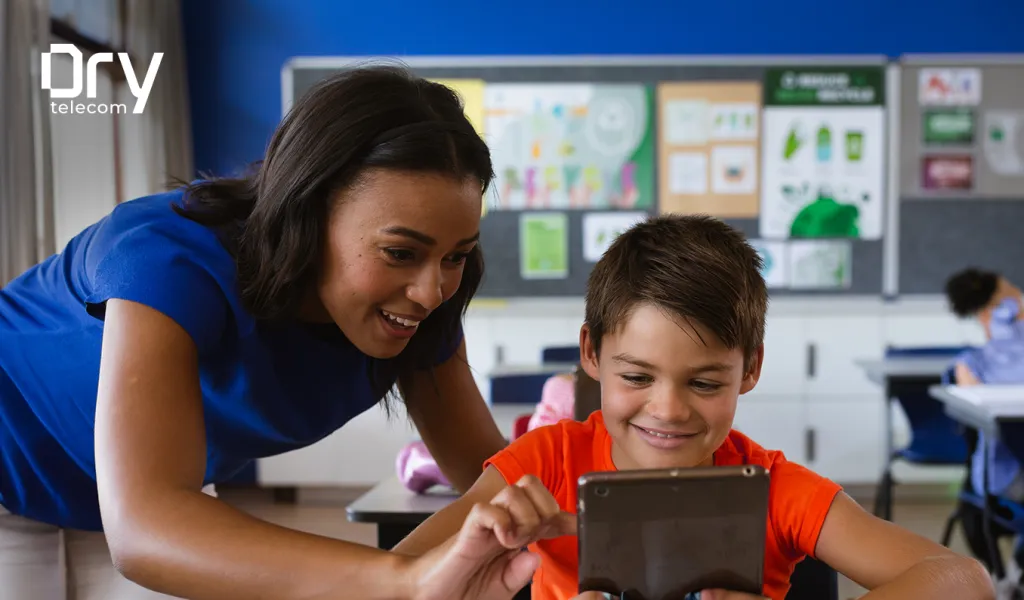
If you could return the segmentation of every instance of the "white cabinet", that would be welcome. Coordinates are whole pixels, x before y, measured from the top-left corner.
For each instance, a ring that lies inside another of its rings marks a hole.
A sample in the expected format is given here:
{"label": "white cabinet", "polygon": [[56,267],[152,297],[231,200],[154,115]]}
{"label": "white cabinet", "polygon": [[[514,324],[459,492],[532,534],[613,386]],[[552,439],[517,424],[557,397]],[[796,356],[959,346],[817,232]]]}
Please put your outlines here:
{"label": "white cabinet", "polygon": [[764,395],[785,397],[793,401],[798,400],[803,391],[803,383],[806,376],[807,352],[806,339],[803,319],[798,316],[777,316],[769,314],[766,323],[764,346],[764,357],[760,378],[754,389],[747,395],[752,398]]}
{"label": "white cabinet", "polygon": [[806,422],[810,435],[810,454],[806,466],[823,476],[844,484],[876,483],[882,471],[884,452],[883,427],[884,407],[880,395],[856,396],[847,395],[824,401],[808,401],[806,405]]}
{"label": "white cabinet", "polygon": [[885,355],[880,315],[841,315],[806,317],[807,342],[811,356],[805,391],[810,400],[825,396],[833,396],[837,394],[880,393],[878,386],[869,381],[855,364],[857,359],[880,359]]}
{"label": "white cabinet", "polygon": [[805,424],[803,403],[801,399],[789,396],[775,397],[764,395],[754,397],[749,394],[739,397],[733,428],[741,432],[766,449],[783,451],[789,460],[801,463],[805,462]]}

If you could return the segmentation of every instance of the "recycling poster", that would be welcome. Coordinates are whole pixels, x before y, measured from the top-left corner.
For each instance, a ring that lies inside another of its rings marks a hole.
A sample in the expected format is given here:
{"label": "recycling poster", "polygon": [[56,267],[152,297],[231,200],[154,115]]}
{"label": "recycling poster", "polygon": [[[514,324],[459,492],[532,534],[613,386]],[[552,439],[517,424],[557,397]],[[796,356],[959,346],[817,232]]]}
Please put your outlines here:
{"label": "recycling poster", "polygon": [[885,170],[884,70],[878,66],[845,68],[769,69],[766,75],[764,94],[760,236],[767,239],[798,238],[853,238],[878,240],[882,234]]}

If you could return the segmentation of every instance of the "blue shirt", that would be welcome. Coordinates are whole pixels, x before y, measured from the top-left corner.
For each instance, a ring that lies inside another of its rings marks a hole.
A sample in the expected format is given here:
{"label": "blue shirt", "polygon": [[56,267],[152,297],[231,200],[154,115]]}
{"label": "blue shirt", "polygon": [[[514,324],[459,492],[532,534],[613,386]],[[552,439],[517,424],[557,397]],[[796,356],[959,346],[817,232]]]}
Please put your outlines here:
{"label": "blue shirt", "polygon": [[[993,310],[990,325],[990,340],[982,347],[966,351],[959,358],[982,384],[1024,384],[1024,319],[1019,318],[1020,304],[1017,299],[1006,299]],[[1020,465],[1006,446],[979,433],[978,449],[972,457],[972,485],[979,494],[984,488],[984,453],[987,448],[992,458],[989,464],[989,493],[996,495],[1003,494],[1020,472]]]}
{"label": "blue shirt", "polygon": [[[224,481],[255,459],[305,447],[325,437],[379,401],[370,388],[369,360],[333,326],[257,321],[243,308],[236,286],[236,263],[213,230],[174,213],[170,204],[182,202],[182,190],[128,201],[74,238],[62,252],[37,265],[0,290],[0,501],[10,512],[63,527],[101,531],[95,476],[94,431],[104,301],[114,297],[148,305],[175,320],[197,345],[207,441],[207,465],[204,484]],[[440,349],[439,363],[452,356],[462,337]]]}

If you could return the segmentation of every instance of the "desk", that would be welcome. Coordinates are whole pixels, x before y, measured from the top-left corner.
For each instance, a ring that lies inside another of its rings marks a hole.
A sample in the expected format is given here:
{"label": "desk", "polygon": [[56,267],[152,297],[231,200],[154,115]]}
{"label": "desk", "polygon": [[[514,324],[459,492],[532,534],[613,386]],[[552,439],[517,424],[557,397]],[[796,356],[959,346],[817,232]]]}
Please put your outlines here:
{"label": "desk", "polygon": [[[347,514],[350,522],[375,523],[377,527],[378,548],[390,550],[413,531],[421,523],[459,497],[453,490],[435,488],[424,494],[418,495],[405,488],[397,478],[393,477],[380,483],[347,507]],[[515,596],[514,600],[531,600],[531,588],[529,584]]]}
{"label": "desk", "polygon": [[[929,395],[944,404],[946,414],[964,425],[974,428],[993,439],[1003,439],[1019,438],[1024,428],[1024,385],[981,385],[964,387],[951,385],[929,387]],[[990,462],[992,458],[988,444],[982,444],[982,485],[985,492],[983,506],[984,534],[991,562],[995,567],[995,575],[1001,579],[1004,575],[1003,568],[992,527],[995,499],[988,495]],[[1019,446],[1019,439],[1014,439],[1014,446]]]}
{"label": "desk", "polygon": [[1014,422],[1024,422],[1024,385],[982,385],[966,387],[951,385],[934,385],[929,388],[929,394],[945,405],[945,411],[950,417],[995,439],[1003,437],[1000,424]]}
{"label": "desk", "polygon": [[393,477],[380,483],[347,507],[347,514],[350,521],[355,522],[376,524],[378,547],[389,551],[430,516],[444,508],[459,496],[452,491],[436,488],[426,494],[418,495],[405,488],[397,478]]}
{"label": "desk", "polygon": [[[347,514],[350,521],[376,524],[378,531],[378,547],[389,550],[410,533],[416,527],[435,512],[442,509],[459,496],[451,492],[439,492],[417,495],[403,487],[396,477],[382,482],[348,506]],[[822,562],[808,558],[798,563],[791,577],[791,589],[785,600],[838,600],[837,573]],[[530,600],[532,586],[528,585],[515,596],[514,600]]]}
{"label": "desk", "polygon": [[943,375],[955,357],[955,354],[935,356],[922,356],[890,357],[883,360],[859,360],[854,363],[863,369],[868,379],[882,386],[885,400],[883,437],[885,446],[883,473],[876,499],[874,514],[891,521],[892,505],[892,478],[891,465],[895,452],[894,448],[891,403],[896,396],[907,391],[921,391],[941,382]]}

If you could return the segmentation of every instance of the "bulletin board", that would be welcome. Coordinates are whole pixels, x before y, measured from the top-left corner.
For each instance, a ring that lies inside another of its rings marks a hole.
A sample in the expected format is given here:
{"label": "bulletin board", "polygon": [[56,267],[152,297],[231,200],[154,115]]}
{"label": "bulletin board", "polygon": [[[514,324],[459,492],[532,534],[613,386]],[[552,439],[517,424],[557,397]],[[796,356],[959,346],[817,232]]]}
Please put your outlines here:
{"label": "bulletin board", "polygon": [[[875,81],[874,116],[882,130],[846,127],[843,120],[858,98],[840,98],[816,107],[793,73],[854,73],[861,69],[882,73],[885,57],[608,57],[415,57],[402,62],[419,76],[447,83],[467,99],[467,116],[482,129],[492,151],[497,175],[481,225],[481,244],[488,267],[478,297],[502,298],[555,296],[580,297],[600,250],[594,242],[644,216],[665,211],[714,214],[742,231],[766,253],[768,263],[814,264],[816,272],[802,275],[802,283],[772,288],[771,294],[879,295],[883,292],[884,238],[881,224],[847,235],[827,248],[828,231],[811,240],[791,240],[790,227],[812,229],[845,220],[813,211],[819,205],[842,206],[846,185],[823,201],[820,189],[786,180],[787,167],[762,152],[767,100],[781,116],[810,111],[818,119],[794,134],[791,121],[779,121],[780,148],[794,136],[805,142],[799,151],[813,155],[817,140],[817,161],[821,161],[821,136],[835,136],[831,146],[860,162],[860,144],[876,143],[872,136],[883,135],[890,96],[884,93],[884,76]],[[321,57],[292,59],[282,70],[282,103],[285,113],[303,92],[339,70],[367,65],[367,58]],[[551,151],[517,134],[524,122],[523,109],[542,106],[544,114],[598,114],[617,135],[587,126],[548,125],[560,155],[541,165]],[[765,240],[763,171],[767,166],[778,176],[771,193],[787,192],[775,200],[777,237]],[[887,175],[868,193],[856,188],[852,203],[859,203],[862,224],[885,202]],[[840,263],[842,285],[816,286],[813,279],[833,255]],[[885,160],[886,146],[880,142],[863,151],[866,160]],[[707,131],[697,136],[680,124],[692,119],[708,123]],[[527,247],[545,248],[544,257],[520,250]],[[580,167],[568,157],[584,156]]]}
{"label": "bulletin board", "polygon": [[1024,93],[1024,57],[981,57],[907,56],[901,61],[900,144],[900,191],[898,221],[899,290],[901,294],[940,294],[948,277],[961,268],[972,266],[999,271],[1014,281],[1024,281]]}

